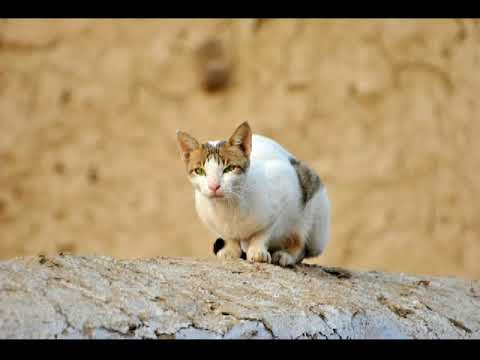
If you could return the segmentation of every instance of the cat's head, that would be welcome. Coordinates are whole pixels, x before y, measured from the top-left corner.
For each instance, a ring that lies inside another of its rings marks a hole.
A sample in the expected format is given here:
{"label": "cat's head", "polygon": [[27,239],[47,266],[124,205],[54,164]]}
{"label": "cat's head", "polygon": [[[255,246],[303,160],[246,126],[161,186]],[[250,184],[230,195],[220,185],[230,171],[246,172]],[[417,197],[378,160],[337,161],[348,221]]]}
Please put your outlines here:
{"label": "cat's head", "polygon": [[245,181],[250,162],[250,156],[252,145],[252,132],[248,123],[244,122],[236,129],[231,137],[227,141],[209,142],[201,144],[192,136],[184,132],[177,130],[177,142],[182,159],[185,163],[188,176],[195,189],[199,191],[205,196],[214,199],[226,199],[236,197],[240,192]]}

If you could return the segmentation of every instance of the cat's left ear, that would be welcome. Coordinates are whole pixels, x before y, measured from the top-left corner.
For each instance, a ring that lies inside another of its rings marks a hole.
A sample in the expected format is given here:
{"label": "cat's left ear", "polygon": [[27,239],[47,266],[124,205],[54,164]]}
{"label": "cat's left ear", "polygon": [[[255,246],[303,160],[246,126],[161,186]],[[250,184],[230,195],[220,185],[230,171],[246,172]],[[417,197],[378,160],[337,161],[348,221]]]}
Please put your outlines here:
{"label": "cat's left ear", "polygon": [[238,146],[243,150],[247,157],[250,155],[252,146],[252,132],[248,122],[245,122],[240,125],[237,128],[231,137],[230,136],[229,142],[231,145]]}
{"label": "cat's left ear", "polygon": [[191,152],[196,149],[200,146],[197,140],[188,134],[179,130],[178,129],[176,133],[177,139],[177,143],[181,154],[182,160],[187,161]]}

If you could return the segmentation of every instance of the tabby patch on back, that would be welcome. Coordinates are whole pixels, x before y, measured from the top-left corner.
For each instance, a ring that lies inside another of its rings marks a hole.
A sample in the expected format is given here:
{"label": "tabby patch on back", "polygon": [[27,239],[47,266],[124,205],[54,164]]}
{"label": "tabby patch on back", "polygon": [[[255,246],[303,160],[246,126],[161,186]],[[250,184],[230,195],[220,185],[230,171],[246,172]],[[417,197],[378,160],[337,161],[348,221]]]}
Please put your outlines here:
{"label": "tabby patch on back", "polygon": [[302,199],[304,206],[308,202],[323,185],[323,184],[319,176],[309,167],[305,164],[291,157],[289,160],[293,167],[294,167],[298,177],[302,193]]}

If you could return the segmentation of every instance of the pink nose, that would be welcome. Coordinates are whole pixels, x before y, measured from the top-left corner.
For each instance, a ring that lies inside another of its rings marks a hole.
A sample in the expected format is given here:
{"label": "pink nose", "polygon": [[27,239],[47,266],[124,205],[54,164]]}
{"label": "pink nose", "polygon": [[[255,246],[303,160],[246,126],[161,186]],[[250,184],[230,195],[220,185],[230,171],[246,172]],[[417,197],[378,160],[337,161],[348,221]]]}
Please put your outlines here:
{"label": "pink nose", "polygon": [[209,189],[213,192],[215,192],[220,188],[220,184],[216,183],[213,183],[208,185]]}

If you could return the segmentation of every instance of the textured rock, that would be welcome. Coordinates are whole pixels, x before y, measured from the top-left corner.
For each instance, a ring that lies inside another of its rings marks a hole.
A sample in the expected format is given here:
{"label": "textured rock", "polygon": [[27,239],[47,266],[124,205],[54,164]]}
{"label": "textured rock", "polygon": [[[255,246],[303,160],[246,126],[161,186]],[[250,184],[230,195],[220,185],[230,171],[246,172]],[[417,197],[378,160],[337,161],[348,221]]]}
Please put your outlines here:
{"label": "textured rock", "polygon": [[378,338],[480,338],[480,282],[446,278],[425,277],[375,272],[354,272],[341,269],[304,264],[290,269],[264,264],[251,264],[241,260],[230,262],[211,261],[207,262],[184,258],[164,258],[141,260],[117,260],[107,257],[79,257],[61,255],[53,258],[41,257],[20,258],[0,263],[0,338],[265,338],[313,338],[317,339]]}

